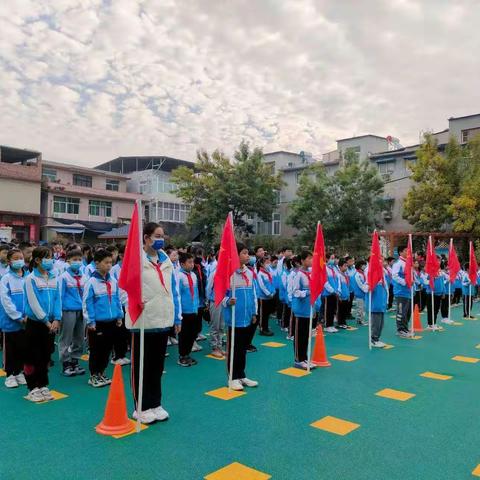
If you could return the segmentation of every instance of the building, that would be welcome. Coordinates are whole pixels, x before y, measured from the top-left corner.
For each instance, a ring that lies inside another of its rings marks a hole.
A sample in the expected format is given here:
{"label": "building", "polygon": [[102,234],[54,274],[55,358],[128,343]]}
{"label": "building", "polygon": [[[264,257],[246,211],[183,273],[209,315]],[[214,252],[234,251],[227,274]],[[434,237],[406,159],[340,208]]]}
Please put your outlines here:
{"label": "building", "polygon": [[11,234],[11,238],[15,238],[20,241],[38,241],[40,232],[40,209],[41,187],[42,157],[40,152],[4,146],[0,146],[0,227],[6,227]]}
{"label": "building", "polygon": [[42,181],[42,240],[49,241],[58,238],[92,241],[96,241],[99,234],[109,231],[114,227],[130,222],[134,203],[141,195],[127,191],[128,176],[114,172],[107,172],[75,165],[44,161],[41,169]]}
{"label": "building", "polygon": [[164,156],[133,156],[131,157],[119,157],[100,165],[95,168],[105,172],[114,172],[122,174],[128,174],[127,192],[140,192],[145,200],[145,216],[148,221],[160,223],[170,236],[187,233],[186,223],[190,206],[185,204],[175,193],[176,185],[171,182],[171,172],[182,165],[194,169],[194,163],[187,161]]}

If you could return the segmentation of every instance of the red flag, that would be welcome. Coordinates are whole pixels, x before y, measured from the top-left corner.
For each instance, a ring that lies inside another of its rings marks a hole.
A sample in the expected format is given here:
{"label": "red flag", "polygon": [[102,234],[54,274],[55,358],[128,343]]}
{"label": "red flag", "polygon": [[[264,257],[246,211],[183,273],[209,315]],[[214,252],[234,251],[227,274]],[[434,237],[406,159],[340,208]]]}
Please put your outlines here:
{"label": "red flag", "polygon": [[477,278],[478,266],[472,241],[470,241],[469,263],[469,271],[468,273],[470,281],[472,285],[476,285],[477,283]]}
{"label": "red flag", "polygon": [[412,242],[412,238],[410,234],[409,237],[407,251],[407,255],[405,265],[405,281],[407,286],[411,289],[413,284],[413,257]]}
{"label": "red flag", "polygon": [[326,261],[323,231],[321,224],[318,221],[315,243],[314,247],[312,269],[310,281],[310,293],[311,291],[310,299],[311,305],[313,305],[322,291],[327,280]]}
{"label": "red flag", "polygon": [[133,326],[143,311],[142,288],[143,250],[142,245],[141,224],[140,220],[138,203],[135,203],[130,226],[118,285],[128,294],[128,310],[131,320]]}
{"label": "red flag", "polygon": [[381,280],[383,282],[383,267],[380,248],[379,240],[377,231],[375,230],[373,234],[368,269],[368,277],[367,282],[371,292]]}
{"label": "red flag", "polygon": [[429,281],[432,291],[434,287],[434,279],[438,276],[440,267],[439,261],[435,252],[433,244],[432,238],[433,237],[429,236],[427,251],[425,268],[425,272],[429,275]]}
{"label": "red flag", "polygon": [[453,243],[453,239],[451,239],[450,243],[448,260],[449,278],[450,283],[454,283],[458,274],[461,269],[460,263]]}
{"label": "red flag", "polygon": [[230,280],[232,275],[240,266],[236,243],[233,226],[232,215],[229,214],[225,223],[222,234],[217,266],[214,278],[214,289],[215,305],[218,306],[224,298],[227,291],[230,287]]}

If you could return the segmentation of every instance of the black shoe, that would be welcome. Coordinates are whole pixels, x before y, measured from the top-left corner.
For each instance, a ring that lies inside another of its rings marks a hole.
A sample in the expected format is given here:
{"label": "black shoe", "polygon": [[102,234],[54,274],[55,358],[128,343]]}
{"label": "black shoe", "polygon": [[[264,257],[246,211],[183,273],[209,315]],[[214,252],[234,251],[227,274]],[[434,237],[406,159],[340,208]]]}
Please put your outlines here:
{"label": "black shoe", "polygon": [[247,345],[246,352],[249,353],[253,353],[257,352],[257,348],[253,345],[249,345],[248,347]]}
{"label": "black shoe", "polygon": [[63,370],[62,374],[67,377],[71,377],[76,375],[74,366],[70,363],[68,362],[64,362],[63,365]]}
{"label": "black shoe", "polygon": [[183,367],[189,367],[192,365],[189,360],[188,357],[180,357],[178,361],[177,360],[177,364]]}
{"label": "black shoe", "polygon": [[74,369],[75,375],[84,375],[86,372],[85,368],[81,367],[78,362],[79,361],[75,361],[73,362],[72,363],[72,368]]}
{"label": "black shoe", "polygon": [[191,366],[197,365],[199,363],[196,360],[189,356],[188,355],[187,359],[190,363]]}
{"label": "black shoe", "polygon": [[274,335],[274,332],[270,331],[271,330],[267,330],[265,331],[261,331],[260,330],[259,335],[264,336],[269,336],[269,337]]}
{"label": "black shoe", "polygon": [[341,329],[346,329],[349,327],[346,325],[337,325],[336,328]]}

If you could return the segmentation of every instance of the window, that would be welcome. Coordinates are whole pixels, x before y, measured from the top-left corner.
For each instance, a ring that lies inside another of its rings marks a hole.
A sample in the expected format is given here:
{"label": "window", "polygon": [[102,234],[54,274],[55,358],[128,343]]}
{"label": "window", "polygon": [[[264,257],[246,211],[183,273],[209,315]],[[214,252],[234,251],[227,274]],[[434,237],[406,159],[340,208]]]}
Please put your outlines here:
{"label": "window", "polygon": [[57,179],[57,171],[54,169],[47,168],[43,168],[42,173],[42,178],[49,180],[47,181],[55,182]]}
{"label": "window", "polygon": [[149,189],[147,188],[149,187],[148,182],[147,180],[141,180],[139,183],[139,193],[142,194],[148,193]]}
{"label": "window", "polygon": [[280,191],[278,190],[274,190],[275,200],[274,199],[275,205],[279,205],[281,200]]}
{"label": "window", "polygon": [[152,208],[151,215],[154,215],[157,221],[167,221],[179,223],[186,223],[187,218],[190,207],[189,205],[180,204],[167,202],[157,202],[157,204]]}
{"label": "window", "polygon": [[73,185],[85,187],[92,187],[92,177],[90,176],[77,174],[73,174]]}
{"label": "window", "polygon": [[345,149],[345,156],[350,156],[350,154],[353,158],[354,156],[358,159],[360,157],[361,147],[359,146],[355,146],[353,147],[349,147]]}
{"label": "window", "polygon": [[386,162],[378,163],[378,167],[380,175],[390,175],[394,173],[395,169],[395,161],[388,161]]}
{"label": "window", "polygon": [[96,200],[89,200],[89,213],[91,216],[110,217],[112,216],[112,202]]}
{"label": "window", "polygon": [[413,167],[415,167],[416,163],[416,159],[407,159],[406,157],[405,162],[405,169],[407,173],[412,172]]}
{"label": "window", "polygon": [[298,185],[300,184],[300,180],[303,173],[301,170],[300,172],[296,172],[295,177],[297,186]]}
{"label": "window", "polygon": [[78,198],[64,197],[54,196],[53,205],[53,209],[54,213],[78,214],[79,212],[80,199]]}
{"label": "window", "polygon": [[272,235],[280,235],[280,222],[281,216],[280,218],[280,213],[273,213],[272,216]]}
{"label": "window", "polygon": [[461,133],[461,143],[466,143],[468,142],[469,132],[468,130],[462,130]]}
{"label": "window", "polygon": [[119,191],[119,180],[106,179],[106,190],[115,191]]}

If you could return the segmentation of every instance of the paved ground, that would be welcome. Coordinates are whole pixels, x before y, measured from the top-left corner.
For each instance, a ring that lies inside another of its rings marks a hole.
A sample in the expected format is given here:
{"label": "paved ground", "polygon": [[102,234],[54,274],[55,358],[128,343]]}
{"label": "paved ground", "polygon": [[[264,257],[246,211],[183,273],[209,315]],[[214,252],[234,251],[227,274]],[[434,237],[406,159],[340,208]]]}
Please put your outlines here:
{"label": "paved ground", "polygon": [[[171,414],[169,422],[153,425],[141,433],[120,439],[107,438],[96,434],[93,429],[102,416],[108,390],[88,388],[85,377],[63,378],[56,367],[51,375],[51,388],[69,395],[62,400],[36,405],[21,399],[26,390],[0,388],[1,427],[0,479],[39,479],[139,479],[178,480],[201,479],[235,461],[269,475],[274,479],[302,480],[306,479],[359,480],[385,479],[392,480],[442,479],[457,480],[472,478],[472,472],[480,461],[478,405],[480,397],[479,364],[451,360],[456,355],[480,358],[480,321],[463,321],[460,309],[454,309],[454,316],[462,325],[447,327],[440,333],[423,332],[420,340],[401,340],[394,335],[394,320],[388,314],[384,338],[394,349],[368,352],[366,328],[331,335],[326,338],[328,355],[348,354],[359,358],[350,362],[331,359],[332,367],[315,370],[310,376],[296,378],[280,374],[279,370],[291,366],[292,346],[277,329],[274,339],[256,338],[259,352],[248,356],[248,375],[262,384],[241,397],[226,402],[204,394],[225,385],[225,362],[206,358],[203,351],[196,354],[199,366],[185,369],[177,366],[175,348],[170,346],[164,381],[164,406]],[[360,425],[345,436],[314,428],[310,425],[328,415]],[[415,394],[404,402],[375,395],[386,388]],[[207,477],[211,479],[259,479],[268,477],[234,473]],[[445,381],[420,377],[426,370],[453,377]],[[287,344],[279,349],[260,345],[270,340]],[[128,384],[129,367],[124,367],[124,378]],[[130,388],[126,388],[131,412]]]}

